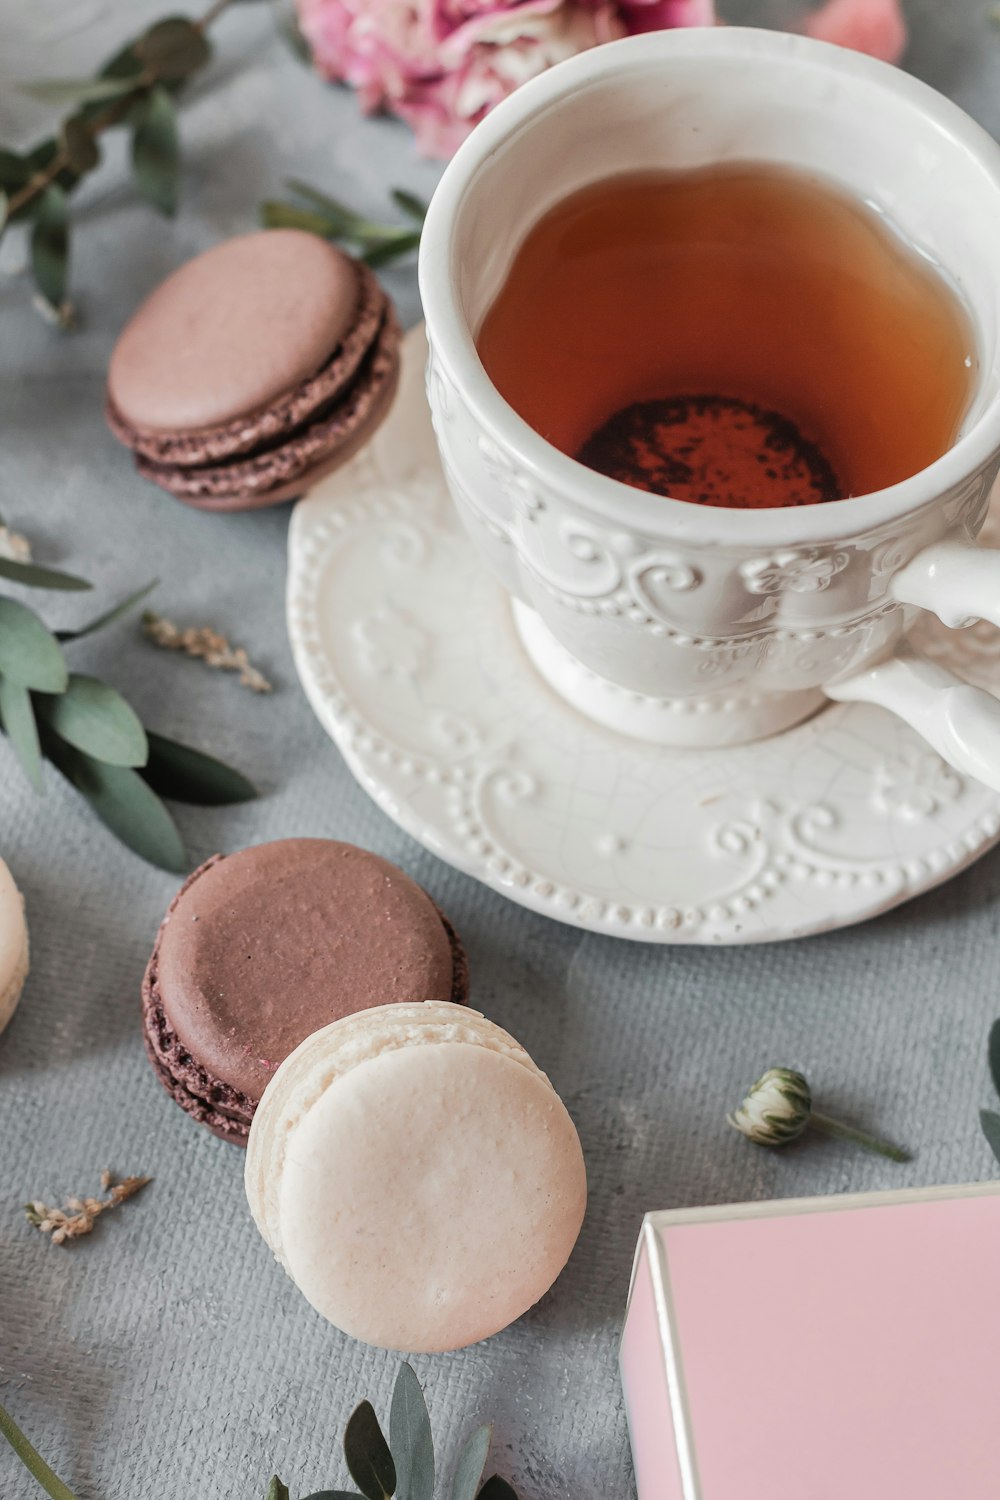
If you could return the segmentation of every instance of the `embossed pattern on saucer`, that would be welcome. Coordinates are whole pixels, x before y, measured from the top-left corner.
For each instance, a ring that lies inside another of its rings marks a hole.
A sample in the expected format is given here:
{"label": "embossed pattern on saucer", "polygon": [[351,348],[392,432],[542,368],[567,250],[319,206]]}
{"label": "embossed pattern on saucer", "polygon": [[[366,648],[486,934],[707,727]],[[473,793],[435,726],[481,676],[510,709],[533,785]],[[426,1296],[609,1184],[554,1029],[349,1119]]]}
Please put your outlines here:
{"label": "embossed pattern on saucer", "polygon": [[[651,942],[724,944],[775,940],[817,933],[865,919],[933,886],[969,864],[1000,838],[1000,797],[949,768],[913,731],[884,710],[862,705],[831,705],[807,722],[766,741],[720,750],[672,750],[628,740],[581,717],[537,678],[516,635],[509,598],[481,565],[450,504],[435,447],[423,387],[425,341],[417,329],[405,340],[400,391],[390,416],[367,448],[295,507],[289,539],[288,624],[297,669],[312,706],[359,781],[389,816],[439,857],[537,912],[592,931]],[[1000,692],[1000,632],[988,625],[952,632],[928,617],[915,634],[919,648],[983,687]]]}

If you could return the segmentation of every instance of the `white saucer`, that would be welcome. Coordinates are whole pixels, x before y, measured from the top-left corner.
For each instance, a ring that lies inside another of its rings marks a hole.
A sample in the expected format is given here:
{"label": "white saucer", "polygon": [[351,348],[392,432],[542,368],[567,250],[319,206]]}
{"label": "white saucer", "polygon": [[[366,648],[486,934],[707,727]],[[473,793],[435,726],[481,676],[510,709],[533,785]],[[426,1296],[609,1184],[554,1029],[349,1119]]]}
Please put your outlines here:
{"label": "white saucer", "polygon": [[[719,750],[669,750],[625,738],[580,716],[547,687],[529,663],[514,626],[510,600],[480,563],[450,505],[436,452],[423,390],[424,338],[419,329],[406,338],[401,388],[389,417],[365,450],[297,505],[289,531],[288,623],[296,665],[310,702],[362,786],[398,824],[440,857],[534,911],[595,932],[660,943],[747,943],[818,933],[869,917],[937,884],[969,864],[1000,838],[1000,796],[953,771],[908,727],[884,710],[856,704],[828,706],[804,724],[762,742]],[[1000,691],[1000,631],[982,624],[958,633],[930,621],[920,626],[919,646],[981,686]]]}

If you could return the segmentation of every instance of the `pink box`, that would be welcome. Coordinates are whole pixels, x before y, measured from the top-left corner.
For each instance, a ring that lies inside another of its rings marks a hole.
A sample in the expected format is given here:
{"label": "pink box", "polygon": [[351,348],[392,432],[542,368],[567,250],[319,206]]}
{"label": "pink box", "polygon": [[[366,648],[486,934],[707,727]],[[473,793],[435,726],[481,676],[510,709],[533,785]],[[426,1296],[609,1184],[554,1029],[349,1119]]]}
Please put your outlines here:
{"label": "pink box", "polygon": [[640,1500],[962,1500],[1000,1500],[1000,1183],[650,1213],[639,1238],[621,1348],[621,1368]]}

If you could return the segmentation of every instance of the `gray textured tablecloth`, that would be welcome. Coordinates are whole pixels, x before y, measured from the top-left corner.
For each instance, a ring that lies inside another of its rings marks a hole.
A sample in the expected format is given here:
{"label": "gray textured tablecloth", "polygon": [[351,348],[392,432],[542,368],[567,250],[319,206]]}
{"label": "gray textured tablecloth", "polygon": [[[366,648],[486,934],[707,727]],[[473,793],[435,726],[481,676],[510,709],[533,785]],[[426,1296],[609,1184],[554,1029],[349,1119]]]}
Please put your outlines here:
{"label": "gray textured tablecloth", "polygon": [[[106,600],[158,574],[157,609],[182,623],[212,623],[246,646],[279,689],[263,699],[192,662],[157,652],[126,622],[75,649],[74,660],[119,684],[151,724],[232,758],[261,783],[263,800],[240,809],[178,814],[193,858],[278,836],[319,833],[359,842],[400,863],[430,890],[460,928],[471,956],[477,1004],[520,1037],[555,1081],[579,1125],[591,1175],[590,1213],[572,1264],[543,1305],[499,1337],[459,1355],[416,1359],[445,1455],[477,1418],[496,1422],[496,1462],[528,1500],[602,1500],[634,1493],[615,1357],[636,1232],[647,1208],[975,1179],[995,1171],[975,1116],[989,1095],[983,1052],[988,1023],[1000,1010],[1000,856],[992,855],[942,889],[865,927],[791,945],[741,950],[655,949],[584,935],[518,909],[436,861],[397,829],[353,782],[298,690],[283,628],[286,511],[214,519],[184,509],[141,482],[102,424],[102,380],[114,336],[135,303],[171,268],[220,237],[253,227],[257,203],[295,173],[363,207],[384,211],[389,184],[429,191],[437,170],[416,160],[406,131],[388,122],[361,122],[351,95],[323,87],[272,36],[266,5],[230,12],[217,26],[219,58],[184,110],[184,194],[181,215],[168,225],[137,203],[115,151],[78,200],[72,281],[83,328],[61,337],[33,312],[24,275],[0,275],[0,512],[33,537],[40,558],[93,577]],[[41,801],[27,791],[5,743],[0,743],[0,849],[28,898],[34,968],[18,1015],[0,1044],[0,1396],[83,1500],[255,1500],[275,1469],[298,1495],[347,1480],[338,1441],[351,1405],[365,1394],[385,1411],[397,1358],[345,1339],[311,1311],[259,1241],[244,1204],[241,1154],[190,1123],[156,1084],[139,1041],[138,987],[153,935],[177,882],[118,847],[54,775]],[[29,140],[49,112],[13,92],[11,78],[83,73],[142,20],[170,8],[133,0],[0,0],[0,141]],[[802,1066],[826,1108],[883,1128],[918,1152],[903,1169],[819,1140],[773,1155],[753,1149],[724,1125],[724,1111],[766,1064]],[[1000,132],[1000,40],[985,0],[907,0],[915,34],[908,64]],[[54,1249],[23,1220],[23,1200],[95,1191],[103,1167],[155,1176],[155,1184],[76,1247]],[[0,1447],[0,1496],[21,1500],[37,1493],[10,1453]],[[414,274],[410,268],[386,276],[408,322],[419,316]],[[83,618],[93,600],[53,596],[48,616],[58,624]],[[5,273],[24,260],[20,236],[9,234],[0,254]],[[765,13],[734,0],[724,10],[732,20]]]}

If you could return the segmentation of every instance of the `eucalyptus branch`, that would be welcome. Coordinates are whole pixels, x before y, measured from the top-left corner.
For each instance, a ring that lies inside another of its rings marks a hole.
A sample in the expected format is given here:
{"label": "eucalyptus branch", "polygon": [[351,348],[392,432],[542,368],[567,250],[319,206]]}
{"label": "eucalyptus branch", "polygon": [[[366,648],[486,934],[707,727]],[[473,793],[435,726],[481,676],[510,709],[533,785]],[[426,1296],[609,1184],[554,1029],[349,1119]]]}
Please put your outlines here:
{"label": "eucalyptus branch", "polygon": [[285,184],[292,196],[290,201],[273,199],[264,201],[260,206],[261,221],[267,228],[295,228],[313,233],[320,237],[346,244],[372,267],[383,266],[416,250],[419,245],[427,205],[413,194],[401,189],[394,189],[391,195],[395,204],[410,222],[404,225],[377,222],[356,213],[341,202],[297,179],[289,179]]}
{"label": "eucalyptus branch", "polygon": [[[146,729],[125,697],[97,678],[70,671],[62,648],[110,625],[133,609],[152,589],[151,583],[77,628],[53,633],[33,610],[19,601],[0,594],[0,733],[6,735],[32,788],[40,794],[44,791],[43,760],[48,760],[81,794],[112,833],[143,858],[166,869],[184,871],[189,865],[180,833],[162,798],[204,806],[244,802],[258,795],[247,777],[211,756]],[[0,577],[25,587],[79,591],[91,588],[84,579],[0,555]]]}
{"label": "eucalyptus branch", "polygon": [[[410,1364],[403,1363],[398,1372],[391,1404],[388,1442],[370,1402],[362,1401],[353,1412],[343,1437],[347,1468],[358,1490],[328,1489],[311,1493],[305,1500],[390,1500],[396,1495],[407,1500],[432,1500],[435,1489],[436,1466],[429,1415],[419,1381]],[[519,1500],[515,1489],[495,1473],[484,1481],[492,1438],[492,1426],[484,1424],[474,1430],[459,1453],[451,1484],[451,1500]],[[0,1436],[5,1437],[26,1467],[53,1500],[74,1500],[72,1493],[57,1477],[0,1405]],[[290,1500],[289,1488],[275,1475],[266,1487],[265,1500]]]}
{"label": "eucalyptus branch", "polygon": [[66,300],[70,234],[67,195],[100,163],[99,139],[106,131],[123,126],[132,130],[132,165],[138,190],[161,212],[170,216],[176,211],[180,166],[175,97],[185,82],[208,62],[212,51],[205,33],[234,0],[215,0],[199,19],[173,16],[155,23],[107,60],[92,79],[42,81],[21,85],[24,91],[44,100],[72,106],[55,133],[24,154],[0,148],[0,234],[8,222],[31,219],[31,266],[43,303],[63,326],[69,326],[71,310]]}

